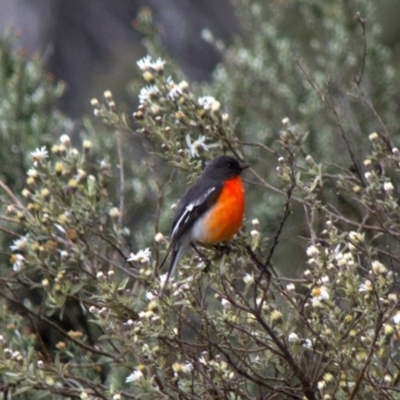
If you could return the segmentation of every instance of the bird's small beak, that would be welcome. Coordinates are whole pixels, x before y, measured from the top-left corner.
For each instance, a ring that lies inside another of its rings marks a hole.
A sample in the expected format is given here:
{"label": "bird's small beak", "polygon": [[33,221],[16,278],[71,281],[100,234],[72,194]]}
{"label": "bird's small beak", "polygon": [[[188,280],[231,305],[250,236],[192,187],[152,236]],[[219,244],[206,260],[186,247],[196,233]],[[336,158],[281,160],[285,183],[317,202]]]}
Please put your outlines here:
{"label": "bird's small beak", "polygon": [[239,165],[241,170],[242,170],[246,169],[250,167],[250,165],[244,162],[241,162]]}

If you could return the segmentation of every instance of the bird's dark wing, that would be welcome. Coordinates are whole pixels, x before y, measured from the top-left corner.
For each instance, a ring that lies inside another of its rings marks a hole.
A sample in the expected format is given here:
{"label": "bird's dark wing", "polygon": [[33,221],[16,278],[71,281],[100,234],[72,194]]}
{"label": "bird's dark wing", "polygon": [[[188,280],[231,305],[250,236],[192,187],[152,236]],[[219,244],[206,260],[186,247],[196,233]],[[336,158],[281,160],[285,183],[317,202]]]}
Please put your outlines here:
{"label": "bird's dark wing", "polygon": [[223,185],[222,183],[214,182],[212,184],[204,185],[198,183],[202,183],[199,181],[196,185],[192,186],[182,197],[176,209],[171,229],[171,243],[175,243],[191,228],[201,215],[210,209],[218,197],[222,189]]}
{"label": "bird's dark wing", "polygon": [[172,258],[166,281],[160,293],[162,293],[179,260],[178,254],[180,249],[183,251],[177,244],[187,231],[188,232],[201,215],[211,208],[217,199],[223,187],[223,183],[214,181],[210,182],[198,181],[195,185],[189,188],[182,197],[177,206],[174,217],[171,229],[171,234],[170,243],[165,256],[160,265],[160,269],[162,268],[170,253],[172,253]]}

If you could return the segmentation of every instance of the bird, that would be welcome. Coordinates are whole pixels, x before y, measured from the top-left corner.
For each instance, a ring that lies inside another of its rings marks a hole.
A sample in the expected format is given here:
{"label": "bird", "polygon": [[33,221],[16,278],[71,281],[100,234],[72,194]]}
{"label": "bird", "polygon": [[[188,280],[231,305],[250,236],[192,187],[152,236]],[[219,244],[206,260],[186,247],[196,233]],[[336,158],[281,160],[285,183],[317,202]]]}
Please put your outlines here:
{"label": "bird", "polygon": [[171,253],[171,259],[166,278],[161,288],[160,295],[162,294],[180,261],[191,245],[198,252],[195,244],[208,245],[214,245],[228,241],[237,233],[241,226],[243,221],[245,205],[245,194],[242,181],[240,176],[243,170],[250,166],[230,156],[225,155],[214,158],[207,165],[198,180],[190,187],[186,191],[180,199],[175,210],[170,233],[170,243],[165,256],[160,266],[160,270]]}

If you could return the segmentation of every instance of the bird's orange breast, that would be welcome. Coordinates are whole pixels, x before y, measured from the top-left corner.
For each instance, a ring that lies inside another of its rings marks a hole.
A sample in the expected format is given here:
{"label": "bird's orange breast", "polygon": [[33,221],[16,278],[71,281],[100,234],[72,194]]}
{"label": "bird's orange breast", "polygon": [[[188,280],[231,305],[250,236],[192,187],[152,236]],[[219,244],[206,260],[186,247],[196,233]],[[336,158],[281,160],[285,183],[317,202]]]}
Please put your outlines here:
{"label": "bird's orange breast", "polygon": [[243,185],[240,177],[236,177],[225,181],[224,186],[215,204],[210,211],[206,213],[202,222],[203,226],[201,238],[199,237],[195,239],[205,244],[214,244],[230,240],[239,230],[243,220],[245,204],[245,198]]}

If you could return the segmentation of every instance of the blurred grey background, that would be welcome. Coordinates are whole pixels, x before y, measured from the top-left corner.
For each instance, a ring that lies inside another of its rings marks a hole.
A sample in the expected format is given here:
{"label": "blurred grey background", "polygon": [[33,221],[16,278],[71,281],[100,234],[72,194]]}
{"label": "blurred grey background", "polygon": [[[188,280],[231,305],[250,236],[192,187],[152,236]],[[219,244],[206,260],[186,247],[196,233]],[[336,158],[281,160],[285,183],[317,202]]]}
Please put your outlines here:
{"label": "blurred grey background", "polygon": [[233,9],[228,0],[117,0],[0,0],[0,32],[3,33],[7,26],[11,25],[20,32],[22,46],[31,54],[38,53],[44,56],[50,72],[67,84],[67,90],[59,105],[60,109],[70,116],[75,117],[91,112],[90,98],[101,95],[105,89],[110,89],[125,100],[130,101],[125,87],[135,74],[136,61],[145,54],[140,35],[135,31],[132,24],[140,8],[147,6],[153,10],[155,23],[160,27],[162,42],[169,54],[178,60],[184,71],[191,80],[209,80],[211,72],[220,59],[217,52],[201,38],[201,31],[206,28],[211,29],[217,37],[228,43],[237,29]]}
{"label": "blurred grey background", "polygon": [[[49,71],[57,78],[65,81],[68,88],[59,105],[60,109],[71,117],[79,117],[92,111],[88,101],[94,96],[100,96],[105,89],[111,89],[121,100],[129,103],[135,101],[127,95],[126,85],[135,74],[135,63],[144,53],[140,35],[133,29],[132,24],[140,7],[148,6],[153,10],[155,21],[161,30],[162,41],[169,54],[177,59],[189,79],[197,81],[209,80],[213,69],[219,60],[219,56],[215,50],[201,38],[201,31],[207,27],[220,39],[227,43],[231,41],[235,32],[239,30],[230,0],[39,0],[0,0],[0,32],[4,32],[5,28],[10,24],[20,31],[22,45],[31,54],[38,53],[45,56]],[[383,40],[400,54],[400,26],[398,19],[400,8],[400,0],[377,0],[378,4],[379,17],[383,27]]]}

